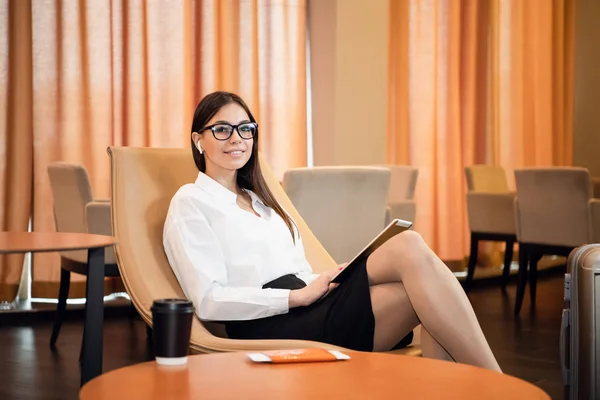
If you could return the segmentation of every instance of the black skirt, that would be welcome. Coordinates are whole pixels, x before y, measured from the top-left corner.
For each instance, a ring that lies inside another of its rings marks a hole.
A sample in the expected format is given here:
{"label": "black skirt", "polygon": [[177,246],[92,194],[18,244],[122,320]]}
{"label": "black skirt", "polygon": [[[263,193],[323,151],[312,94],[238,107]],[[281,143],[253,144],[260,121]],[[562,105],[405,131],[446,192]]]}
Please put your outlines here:
{"label": "black skirt", "polygon": [[[234,321],[225,322],[226,332],[230,338],[239,339],[292,339],[318,341],[359,351],[373,351],[373,345],[375,322],[372,308],[365,260],[354,267],[340,285],[323,299],[318,301],[307,307],[298,307],[290,309],[288,313],[254,320]],[[305,286],[303,281],[292,275],[287,275],[264,285],[264,288],[298,289]],[[412,342],[413,334],[411,331],[394,349],[405,347]]]}

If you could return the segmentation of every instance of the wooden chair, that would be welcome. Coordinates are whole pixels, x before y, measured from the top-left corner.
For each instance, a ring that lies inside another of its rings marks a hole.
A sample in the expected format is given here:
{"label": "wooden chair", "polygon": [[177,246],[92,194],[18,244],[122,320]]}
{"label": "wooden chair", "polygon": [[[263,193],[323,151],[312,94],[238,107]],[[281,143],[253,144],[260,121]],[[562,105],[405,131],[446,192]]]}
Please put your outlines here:
{"label": "wooden chair", "polygon": [[[114,234],[120,239],[116,249],[117,262],[124,283],[136,309],[147,324],[152,325],[151,305],[154,300],[161,298],[185,297],[169,265],[162,246],[162,234],[164,222],[170,201],[175,192],[185,183],[194,182],[198,174],[189,149],[111,147],[108,152],[111,158],[113,221]],[[202,322],[196,317],[193,322],[190,347],[192,351],[204,353],[228,351],[261,351],[273,349],[289,349],[301,347],[323,347],[331,349],[340,349],[338,347],[323,343],[299,340],[237,340],[227,338],[222,324]],[[336,263],[314,236],[285,193],[263,158],[260,156],[261,168],[270,188],[279,202],[294,218],[302,235],[307,257],[317,273],[334,267]],[[420,346],[411,345],[395,352],[403,354],[420,355]]]}
{"label": "wooden chair", "polygon": [[537,275],[537,264],[544,255],[555,255],[567,257],[574,248],[589,243],[600,243],[600,200],[592,198],[592,184],[588,169],[576,167],[556,167],[552,168],[530,168],[515,170],[517,197],[515,201],[516,221],[516,232],[519,245],[519,273],[514,313],[519,315],[522,305],[525,291],[528,281],[530,289],[531,307],[535,307]]}
{"label": "wooden chair", "polygon": [[[112,235],[111,220],[111,207],[109,199],[94,199],[88,173],[82,165],[64,162],[54,162],[49,164],[48,171],[51,187],[56,228],[57,232],[91,233],[95,234]],[[88,272],[88,259],[87,250],[61,252],[61,273],[57,309],[49,346],[54,347],[58,338],[64,317],[69,290],[71,273],[75,273],[87,276]],[[119,277],[119,273],[113,248],[107,248],[105,252],[105,263],[104,274],[108,277]]]}
{"label": "wooden chair", "polygon": [[333,166],[330,167],[296,168],[285,171],[283,179],[283,189],[316,238],[337,263],[347,262],[362,250],[385,226],[387,201],[390,182],[390,169],[381,167],[361,166]]}
{"label": "wooden chair", "polygon": [[413,222],[413,226],[417,226],[416,217],[416,203],[414,199],[415,191],[419,173],[418,168],[405,165],[386,165],[390,170],[390,186],[388,200],[388,214],[386,220],[388,222],[395,218],[397,218]]}
{"label": "wooden chair", "polygon": [[467,276],[464,287],[467,293],[471,287],[475,269],[477,264],[479,241],[486,241],[505,242],[506,246],[502,279],[502,288],[506,287],[512,262],[514,244],[516,240],[514,216],[514,193],[510,192],[508,186],[504,169],[499,167],[484,165],[474,165],[465,169],[468,192],[466,196],[469,227],[471,232],[471,242]]}

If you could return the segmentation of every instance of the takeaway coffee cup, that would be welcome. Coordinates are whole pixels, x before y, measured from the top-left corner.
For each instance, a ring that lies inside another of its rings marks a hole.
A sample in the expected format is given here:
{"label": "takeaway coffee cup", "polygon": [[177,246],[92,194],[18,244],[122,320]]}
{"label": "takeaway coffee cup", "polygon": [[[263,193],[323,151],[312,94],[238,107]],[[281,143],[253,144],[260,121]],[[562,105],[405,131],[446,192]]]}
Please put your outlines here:
{"label": "takeaway coffee cup", "polygon": [[156,362],[161,365],[185,365],[187,362],[188,349],[190,340],[191,328],[194,312],[194,306],[190,301],[183,299],[161,299],[154,301],[152,306],[153,324],[153,344]]}

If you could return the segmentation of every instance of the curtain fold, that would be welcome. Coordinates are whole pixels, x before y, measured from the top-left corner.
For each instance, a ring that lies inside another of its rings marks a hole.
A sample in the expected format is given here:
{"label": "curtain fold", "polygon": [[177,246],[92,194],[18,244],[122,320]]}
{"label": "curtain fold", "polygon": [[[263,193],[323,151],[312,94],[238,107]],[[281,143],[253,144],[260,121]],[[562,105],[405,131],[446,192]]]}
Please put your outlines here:
{"label": "curtain fold", "polygon": [[[0,4],[0,46],[3,50],[0,55],[0,222],[2,231],[27,231],[31,212],[32,182],[32,90],[31,17],[31,0],[17,1],[2,0]],[[21,276],[24,259],[23,255],[0,256],[0,301],[11,301],[15,298]]]}
{"label": "curtain fold", "polygon": [[445,260],[462,260],[468,252],[469,238],[465,201],[466,185],[464,175],[465,166],[483,163],[501,165],[506,168],[510,184],[514,185],[513,170],[523,166],[570,165],[572,161],[573,52],[574,34],[574,2],[567,0],[546,1],[488,0],[408,0],[390,3],[390,43],[389,64],[388,163],[416,165],[420,171],[416,194],[418,212],[416,225],[432,248]]}
{"label": "curtain fold", "polygon": [[386,155],[387,161],[393,164],[406,164],[410,163],[409,93],[408,79],[409,73],[409,12],[410,0],[397,0],[390,2],[389,46],[388,71],[388,127],[386,141]]}
{"label": "curtain fold", "polygon": [[573,129],[572,124],[574,77],[573,69],[574,55],[574,1],[563,0],[550,2],[541,1],[521,2],[514,0],[502,11],[498,24],[501,36],[499,45],[502,49],[499,61],[505,70],[498,79],[499,90],[497,94],[499,113],[504,116],[500,128],[492,132],[496,144],[497,162],[506,167],[511,184],[514,185],[513,169],[527,166],[555,166],[572,164],[573,144]]}
{"label": "curtain fold", "polygon": [[[109,164],[105,149],[111,145],[163,147],[189,147],[191,119],[197,102],[205,95],[216,90],[228,90],[240,94],[253,110],[260,126],[262,152],[280,177],[287,168],[306,166],[306,142],[305,23],[306,5],[304,0],[185,0],[170,2],[151,0],[128,0],[14,1],[0,0],[0,20],[9,23],[5,32],[0,26],[0,48],[11,51],[11,57],[0,55],[0,67],[10,61],[12,68],[3,68],[0,77],[0,97],[8,105],[2,108],[2,146],[10,146],[5,150],[16,157],[1,160],[0,189],[5,199],[1,219],[4,230],[26,230],[30,214],[34,231],[54,231],[54,224],[49,183],[46,169],[49,162],[63,160],[83,164],[89,172],[95,197],[110,197]],[[35,254],[32,296],[56,297],[56,283],[59,278],[59,256],[55,254]],[[0,267],[0,285],[18,282],[20,267],[6,264]],[[7,72],[20,76],[20,85],[29,85],[29,98],[23,98],[25,91],[12,88]],[[12,12],[14,8],[22,10],[18,21]],[[24,55],[14,59],[14,50]],[[29,18],[29,25],[22,23],[22,18]],[[77,283],[84,277],[73,277]]]}

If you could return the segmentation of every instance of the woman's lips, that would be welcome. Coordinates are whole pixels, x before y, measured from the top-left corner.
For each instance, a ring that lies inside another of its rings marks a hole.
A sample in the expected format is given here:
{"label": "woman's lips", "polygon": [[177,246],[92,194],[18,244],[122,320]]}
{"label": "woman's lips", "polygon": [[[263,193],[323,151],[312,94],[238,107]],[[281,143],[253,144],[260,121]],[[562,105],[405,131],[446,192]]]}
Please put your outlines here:
{"label": "woman's lips", "polygon": [[234,150],[232,151],[228,151],[224,153],[226,154],[233,157],[239,157],[243,155],[244,151],[240,150]]}

